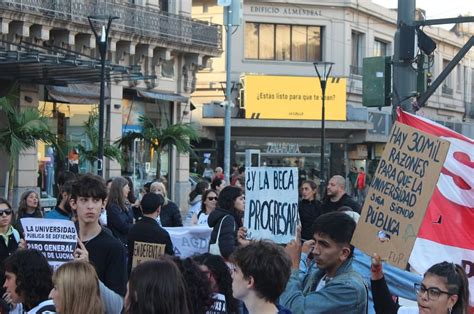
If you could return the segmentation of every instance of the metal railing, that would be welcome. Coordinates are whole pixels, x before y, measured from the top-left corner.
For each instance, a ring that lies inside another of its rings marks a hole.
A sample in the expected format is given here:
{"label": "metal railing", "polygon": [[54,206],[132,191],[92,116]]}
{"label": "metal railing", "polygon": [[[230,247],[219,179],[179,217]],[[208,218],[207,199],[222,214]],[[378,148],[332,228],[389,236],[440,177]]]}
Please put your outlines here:
{"label": "metal railing", "polygon": [[146,6],[137,5],[115,0],[82,0],[2,0],[0,4],[0,8],[20,12],[52,18],[59,20],[89,25],[86,17],[93,15],[103,15],[120,17],[112,25],[113,30],[154,38],[167,42],[189,46],[193,45],[216,50],[220,52],[222,48],[222,27],[219,25],[197,20],[183,16],[165,12]]}

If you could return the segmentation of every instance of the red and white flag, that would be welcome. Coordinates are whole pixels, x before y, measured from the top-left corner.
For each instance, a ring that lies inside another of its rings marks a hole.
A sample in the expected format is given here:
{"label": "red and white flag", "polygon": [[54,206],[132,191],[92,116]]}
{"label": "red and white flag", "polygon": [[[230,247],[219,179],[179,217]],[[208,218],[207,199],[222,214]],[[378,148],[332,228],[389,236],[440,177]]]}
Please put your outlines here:
{"label": "red and white flag", "polygon": [[428,119],[410,114],[397,109],[397,121],[449,141],[450,147],[438,181],[421,226],[409,261],[411,266],[418,272],[423,273],[432,265],[443,261],[453,262],[463,266],[469,278],[471,314],[473,313],[474,305],[474,140],[466,137]]}

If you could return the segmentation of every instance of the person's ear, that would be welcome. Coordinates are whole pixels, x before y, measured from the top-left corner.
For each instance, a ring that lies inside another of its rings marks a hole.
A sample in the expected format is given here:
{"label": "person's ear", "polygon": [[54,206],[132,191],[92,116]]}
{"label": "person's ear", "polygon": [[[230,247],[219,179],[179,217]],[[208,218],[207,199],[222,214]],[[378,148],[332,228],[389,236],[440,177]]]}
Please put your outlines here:
{"label": "person's ear", "polygon": [[450,295],[448,299],[448,304],[447,304],[449,309],[452,309],[457,302],[459,297],[456,293],[455,295]]}
{"label": "person's ear", "polygon": [[254,279],[253,276],[248,276],[248,278],[246,278],[247,282],[247,288],[249,289],[254,287],[255,285]]}
{"label": "person's ear", "polygon": [[158,215],[161,213],[161,206],[159,206],[156,211],[157,211]]}
{"label": "person's ear", "polygon": [[69,203],[70,207],[74,210],[77,210],[77,204],[75,199],[71,198],[69,201]]}
{"label": "person's ear", "polygon": [[345,245],[344,245],[341,250],[341,252],[340,257],[341,261],[346,261],[349,257],[351,253],[351,248],[349,246]]}

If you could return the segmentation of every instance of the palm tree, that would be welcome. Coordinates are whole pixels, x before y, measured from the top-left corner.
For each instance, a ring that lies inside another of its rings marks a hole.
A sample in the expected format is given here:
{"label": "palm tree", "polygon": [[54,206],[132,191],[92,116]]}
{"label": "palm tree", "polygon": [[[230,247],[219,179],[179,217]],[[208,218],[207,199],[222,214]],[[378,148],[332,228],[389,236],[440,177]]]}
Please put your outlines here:
{"label": "palm tree", "polygon": [[8,199],[12,202],[14,181],[16,169],[16,159],[25,150],[36,146],[37,141],[41,141],[49,145],[57,146],[56,135],[50,131],[47,122],[47,118],[40,113],[37,108],[27,108],[19,110],[16,105],[18,98],[10,94],[0,99],[0,110],[5,113],[7,125],[0,129],[0,149],[9,155],[8,164]]}
{"label": "palm tree", "polygon": [[[98,115],[96,110],[91,111],[87,121],[83,122],[84,134],[88,139],[91,145],[89,149],[84,146],[80,144],[76,146],[79,156],[81,162],[88,162],[92,167],[97,160],[98,152],[98,142],[99,144],[97,128]],[[121,165],[123,163],[122,152],[117,146],[108,143],[104,143],[104,156],[110,159],[118,161]]]}
{"label": "palm tree", "polygon": [[174,146],[179,153],[193,153],[193,147],[190,143],[190,141],[199,139],[199,135],[194,126],[190,123],[181,123],[181,122],[173,124],[169,121],[167,121],[166,125],[162,128],[157,127],[155,123],[149,118],[141,115],[138,120],[142,127],[142,132],[129,132],[125,134],[118,140],[115,142],[121,146],[130,147],[136,138],[143,140],[148,144],[150,148],[154,150],[157,155],[156,178],[159,179],[161,172],[161,163],[160,156],[163,151]]}

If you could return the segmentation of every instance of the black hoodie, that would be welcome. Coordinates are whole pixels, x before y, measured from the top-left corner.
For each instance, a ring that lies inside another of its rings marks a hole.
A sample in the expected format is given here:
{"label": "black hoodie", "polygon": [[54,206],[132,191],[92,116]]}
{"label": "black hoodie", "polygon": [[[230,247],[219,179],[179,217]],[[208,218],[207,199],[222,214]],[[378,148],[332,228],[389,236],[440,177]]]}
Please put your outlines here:
{"label": "black hoodie", "polygon": [[222,257],[227,260],[232,253],[235,249],[237,245],[237,231],[239,227],[237,222],[233,213],[229,211],[224,209],[217,208],[211,212],[208,218],[208,223],[209,227],[213,228],[210,240],[210,244],[216,243],[219,228],[221,228],[220,232],[219,241],[219,246]]}

